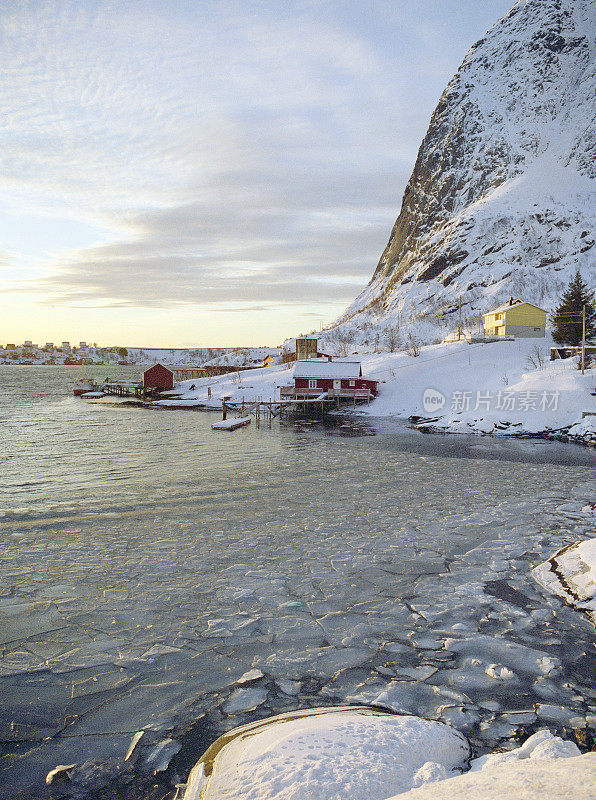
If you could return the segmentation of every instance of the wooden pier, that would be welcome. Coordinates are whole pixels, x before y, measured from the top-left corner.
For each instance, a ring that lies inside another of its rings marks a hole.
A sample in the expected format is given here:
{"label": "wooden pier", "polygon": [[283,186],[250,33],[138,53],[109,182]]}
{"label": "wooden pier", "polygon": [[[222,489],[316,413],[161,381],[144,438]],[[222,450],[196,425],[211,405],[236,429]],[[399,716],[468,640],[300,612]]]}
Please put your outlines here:
{"label": "wooden pier", "polygon": [[142,383],[122,381],[114,381],[102,384],[99,388],[106,395],[121,397],[133,397],[138,400],[143,401],[150,399],[155,399],[159,394],[159,390],[149,387],[144,387]]}
{"label": "wooden pier", "polygon": [[260,398],[248,401],[242,400],[232,402],[229,396],[222,399],[222,421],[226,421],[228,412],[234,412],[242,417],[253,416],[258,424],[262,419],[270,424],[274,418],[290,417],[294,414],[298,415],[322,417],[327,412],[338,410],[348,405],[355,409],[357,404],[370,403],[372,396],[370,390],[360,390],[345,392],[338,390],[331,390],[311,396],[306,392],[296,392],[292,387],[291,392],[281,392],[280,400],[264,400]]}

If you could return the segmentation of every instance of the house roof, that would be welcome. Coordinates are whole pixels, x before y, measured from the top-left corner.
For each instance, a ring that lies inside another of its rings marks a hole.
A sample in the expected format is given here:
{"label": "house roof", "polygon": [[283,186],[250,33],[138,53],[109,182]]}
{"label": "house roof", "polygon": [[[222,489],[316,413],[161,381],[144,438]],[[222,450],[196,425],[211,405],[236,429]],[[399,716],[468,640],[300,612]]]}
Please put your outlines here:
{"label": "house roof", "polygon": [[362,374],[360,361],[336,360],[331,361],[326,358],[323,359],[311,359],[303,361],[297,361],[294,370],[294,378],[314,378],[355,379],[361,377]]}
{"label": "house roof", "polygon": [[160,368],[172,373],[172,369],[164,365],[160,362],[159,362],[150,366],[145,369],[143,374],[147,373],[156,368]]}
{"label": "house roof", "polygon": [[513,302],[508,301],[505,303],[485,314],[482,316],[488,316],[497,313],[503,312],[518,307],[522,305],[528,305],[538,309],[545,312],[545,310],[527,301],[518,300],[514,300]]}

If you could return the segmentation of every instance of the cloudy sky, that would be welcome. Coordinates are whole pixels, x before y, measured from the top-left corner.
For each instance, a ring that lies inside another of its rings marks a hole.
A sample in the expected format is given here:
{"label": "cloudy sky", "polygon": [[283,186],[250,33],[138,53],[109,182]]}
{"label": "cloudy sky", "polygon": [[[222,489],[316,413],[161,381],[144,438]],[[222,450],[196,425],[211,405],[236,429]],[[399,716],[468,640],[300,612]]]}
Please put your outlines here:
{"label": "cloudy sky", "polygon": [[333,320],[369,280],[395,220],[420,141],[443,88],[471,46],[512,4],[512,0],[239,0],[0,0],[0,165],[0,342],[84,340],[108,344],[187,346],[269,344]]}

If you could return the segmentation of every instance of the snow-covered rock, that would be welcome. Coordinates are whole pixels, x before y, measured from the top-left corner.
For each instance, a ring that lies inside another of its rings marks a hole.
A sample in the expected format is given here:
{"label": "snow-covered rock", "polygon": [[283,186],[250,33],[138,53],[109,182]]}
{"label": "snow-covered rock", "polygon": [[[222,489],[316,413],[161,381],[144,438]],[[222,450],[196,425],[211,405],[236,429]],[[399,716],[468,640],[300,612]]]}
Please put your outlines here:
{"label": "snow-covered rock", "polygon": [[563,598],[566,602],[587,613],[596,625],[596,538],[570,544],[558,551],[547,561],[532,570],[535,579],[550,592]]}
{"label": "snow-covered rock", "polygon": [[475,759],[471,762],[470,771],[475,772],[502,766],[514,762],[528,759],[545,761],[571,757],[581,755],[580,751],[575,743],[559,738],[547,730],[541,730],[528,738],[521,747],[506,752],[489,754]]}
{"label": "snow-covered rock", "polygon": [[446,725],[411,716],[398,716],[360,707],[340,707],[294,712],[249,724],[224,735],[208,750],[190,774],[183,800],[313,800],[383,800],[389,795],[455,774],[467,764],[470,749],[464,736]]}
{"label": "snow-covered rock", "polygon": [[596,138],[593,120],[596,91],[595,47],[596,3],[592,0],[520,0],[471,50],[440,98],[403,197],[402,208],[370,284],[338,320],[339,327],[327,335],[331,340],[340,332],[353,341],[363,341],[367,325],[380,329],[401,322],[401,336],[411,331],[424,340],[449,333],[456,325],[460,297],[464,318],[468,323],[513,295],[550,309],[577,267],[589,285],[596,284],[594,252],[594,198],[596,170]]}
{"label": "snow-covered rock", "polygon": [[479,772],[471,772],[401,794],[389,800],[502,800],[509,797],[518,800],[593,800],[596,781],[596,754],[590,753],[585,755],[561,760],[547,761],[535,759],[516,760]]}
{"label": "snow-covered rock", "polygon": [[393,716],[363,707],[342,707],[292,712],[237,728],[216,741],[191,771],[183,800],[313,800],[386,800],[499,800],[507,796],[525,800],[558,800],[564,798],[591,800],[596,776],[596,754],[581,755],[577,746],[554,735],[547,730],[540,730],[515,749],[473,759],[464,775],[457,774],[467,767],[469,748],[463,736],[445,725],[412,716]]}

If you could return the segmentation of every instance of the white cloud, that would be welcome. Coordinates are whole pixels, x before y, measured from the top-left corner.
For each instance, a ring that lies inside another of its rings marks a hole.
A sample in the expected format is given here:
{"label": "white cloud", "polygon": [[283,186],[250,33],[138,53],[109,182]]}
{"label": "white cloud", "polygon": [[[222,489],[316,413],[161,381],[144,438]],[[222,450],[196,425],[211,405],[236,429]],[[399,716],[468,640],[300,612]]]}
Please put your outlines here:
{"label": "white cloud", "polygon": [[[29,1],[11,5],[0,18],[4,77],[0,86],[0,127],[5,145],[0,153],[0,199],[17,211],[79,219],[111,230],[102,244],[56,254],[47,260],[35,289],[58,302],[82,302],[144,306],[232,301],[290,303],[349,300],[370,276],[398,209],[402,191],[433,104],[449,74],[420,82],[438,64],[445,70],[445,47],[424,53],[417,45],[425,39],[406,0],[376,9],[368,3],[339,4],[207,1],[190,3],[119,0],[83,3],[74,0]],[[482,2],[488,25],[496,11]],[[383,30],[392,16],[393,30]]]}

